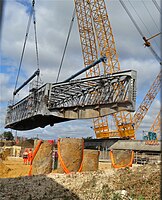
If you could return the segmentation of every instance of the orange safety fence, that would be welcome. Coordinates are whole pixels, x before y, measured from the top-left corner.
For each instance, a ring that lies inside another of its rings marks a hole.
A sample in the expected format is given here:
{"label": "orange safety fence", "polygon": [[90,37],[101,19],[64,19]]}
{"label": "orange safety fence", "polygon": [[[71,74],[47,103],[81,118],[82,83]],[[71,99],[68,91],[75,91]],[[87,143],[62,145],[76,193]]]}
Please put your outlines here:
{"label": "orange safety fence", "polygon": [[[58,149],[58,158],[60,162],[60,164],[65,173],[67,174],[71,173],[65,165],[65,164],[62,158],[60,148],[60,139],[58,139],[58,145],[57,143]],[[84,142],[83,140],[82,147],[82,159],[80,167],[78,171],[79,172],[83,171],[82,170],[83,164],[83,158],[84,146]]]}
{"label": "orange safety fence", "polygon": [[29,176],[33,175],[32,174],[32,163],[41,145],[43,141],[41,139],[36,146],[33,153],[31,161],[30,168],[28,175]]}
{"label": "orange safety fence", "polygon": [[158,140],[146,140],[145,143],[147,145],[159,145],[159,144]]}
{"label": "orange safety fence", "polygon": [[132,165],[134,158],[134,152],[132,149],[131,154],[130,162],[126,164],[120,164],[121,162],[118,164],[115,163],[114,155],[113,154],[113,150],[110,150],[110,156],[112,164],[112,166],[115,168],[119,168],[117,169],[121,168],[132,167]]}

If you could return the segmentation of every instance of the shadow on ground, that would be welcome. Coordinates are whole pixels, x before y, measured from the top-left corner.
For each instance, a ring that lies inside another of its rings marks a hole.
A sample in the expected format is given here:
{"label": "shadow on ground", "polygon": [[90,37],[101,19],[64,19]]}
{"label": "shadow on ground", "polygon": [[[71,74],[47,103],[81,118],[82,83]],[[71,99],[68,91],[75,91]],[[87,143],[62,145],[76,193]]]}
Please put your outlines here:
{"label": "shadow on ground", "polygon": [[75,194],[56,182],[55,180],[47,177],[43,175],[39,175],[39,176],[26,177],[12,178],[1,178],[0,181],[0,199],[3,200],[15,199],[17,200],[21,199],[22,200],[54,200],[52,199],[59,200],[79,200],[79,197]]}

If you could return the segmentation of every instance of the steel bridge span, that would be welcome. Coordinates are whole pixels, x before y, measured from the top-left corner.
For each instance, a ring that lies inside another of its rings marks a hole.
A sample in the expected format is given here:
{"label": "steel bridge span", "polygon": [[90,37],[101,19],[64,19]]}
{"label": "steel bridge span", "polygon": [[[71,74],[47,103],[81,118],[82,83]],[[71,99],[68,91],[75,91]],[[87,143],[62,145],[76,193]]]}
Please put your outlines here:
{"label": "steel bridge span", "polygon": [[55,83],[48,83],[35,90],[23,99],[13,105],[8,106],[6,118],[5,123],[5,128],[10,128],[16,130],[30,130],[39,127],[44,127],[48,125],[52,126],[56,123],[77,119],[83,119],[94,118],[107,115],[112,114],[119,111],[135,111],[136,93],[136,71],[132,70],[128,70],[98,77],[86,78],[65,82]]}

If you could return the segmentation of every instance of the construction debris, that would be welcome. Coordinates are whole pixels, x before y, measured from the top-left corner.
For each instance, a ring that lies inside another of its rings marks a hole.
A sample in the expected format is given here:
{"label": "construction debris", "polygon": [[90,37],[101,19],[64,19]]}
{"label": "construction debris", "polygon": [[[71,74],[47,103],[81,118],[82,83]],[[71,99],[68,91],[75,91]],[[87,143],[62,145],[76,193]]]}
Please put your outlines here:
{"label": "construction debris", "polygon": [[9,156],[11,152],[11,148],[7,148],[3,150],[0,154],[0,160],[6,160],[8,156]]}
{"label": "construction debris", "polygon": [[116,170],[111,168],[101,171],[100,169],[96,172],[84,172],[78,173],[64,174],[52,173],[46,176],[45,175],[41,175],[29,177],[21,177],[13,179],[9,178],[5,179],[0,179],[0,200],[14,199],[29,200],[29,199],[36,200],[36,199],[61,200],[67,199],[72,200],[93,200],[136,200],[143,199],[147,200],[151,199],[158,200],[160,199],[160,166],[156,165],[147,165],[145,166],[133,166],[133,168]]}
{"label": "construction debris", "polygon": [[23,159],[18,157],[17,158],[11,157],[7,157],[7,160],[5,160],[1,162],[0,163],[0,178],[11,178],[23,176],[27,176],[29,171],[29,165],[24,165],[23,163]]}
{"label": "construction debris", "polygon": [[9,174],[8,173],[11,169],[5,165],[1,160],[0,163],[0,176],[2,179],[2,177],[7,175],[5,174]]}

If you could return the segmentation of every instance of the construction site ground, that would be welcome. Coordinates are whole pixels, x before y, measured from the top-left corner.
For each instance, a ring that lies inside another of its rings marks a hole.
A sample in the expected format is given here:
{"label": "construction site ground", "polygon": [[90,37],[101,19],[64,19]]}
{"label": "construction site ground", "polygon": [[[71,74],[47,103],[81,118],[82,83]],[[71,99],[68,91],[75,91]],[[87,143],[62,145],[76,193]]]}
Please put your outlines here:
{"label": "construction site ground", "polygon": [[47,175],[28,176],[29,165],[23,165],[23,158],[16,158],[8,157],[5,161],[1,162],[0,167],[0,199],[3,200],[15,199],[28,200],[34,200],[38,199],[43,200],[53,199],[60,200],[70,200],[74,199],[87,200],[128,200],[160,200],[160,170],[161,166],[156,164],[152,165],[135,165],[131,168],[119,169],[113,169],[110,163],[102,162],[99,163],[99,170],[96,172],[72,173],[70,174],[60,174],[53,172]]}

